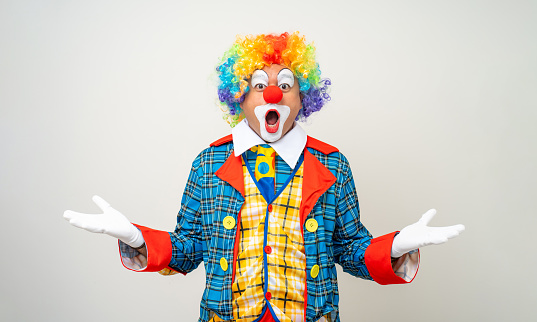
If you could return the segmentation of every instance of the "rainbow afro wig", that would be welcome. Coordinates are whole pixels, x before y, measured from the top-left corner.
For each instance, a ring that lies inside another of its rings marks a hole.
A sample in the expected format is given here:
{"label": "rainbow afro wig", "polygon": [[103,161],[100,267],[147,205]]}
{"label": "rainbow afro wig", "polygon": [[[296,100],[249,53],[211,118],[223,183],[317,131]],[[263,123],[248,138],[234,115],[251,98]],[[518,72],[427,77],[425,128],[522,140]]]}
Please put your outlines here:
{"label": "rainbow afro wig", "polygon": [[305,36],[300,36],[298,31],[291,34],[284,33],[280,35],[265,35],[238,37],[234,44],[224,55],[216,69],[219,78],[218,95],[226,121],[233,127],[245,117],[240,105],[249,89],[249,79],[255,70],[263,68],[272,64],[278,64],[286,66],[293,72],[299,83],[302,100],[302,108],[297,116],[297,120],[304,120],[314,112],[319,111],[330,98],[327,92],[328,86],[332,84],[329,79],[321,79],[321,72],[315,58],[315,47],[311,44],[305,44]]}

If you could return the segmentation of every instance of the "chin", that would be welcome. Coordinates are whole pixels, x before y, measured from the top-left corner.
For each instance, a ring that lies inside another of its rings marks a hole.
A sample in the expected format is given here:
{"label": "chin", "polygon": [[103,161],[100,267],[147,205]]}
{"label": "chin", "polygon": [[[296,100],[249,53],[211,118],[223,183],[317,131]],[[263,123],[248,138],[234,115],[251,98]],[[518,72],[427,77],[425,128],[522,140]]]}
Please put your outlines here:
{"label": "chin", "polygon": [[267,142],[273,142],[277,141],[282,137],[284,125],[290,114],[290,109],[287,105],[269,104],[261,105],[256,107],[254,111],[260,125],[259,131],[263,140]]}

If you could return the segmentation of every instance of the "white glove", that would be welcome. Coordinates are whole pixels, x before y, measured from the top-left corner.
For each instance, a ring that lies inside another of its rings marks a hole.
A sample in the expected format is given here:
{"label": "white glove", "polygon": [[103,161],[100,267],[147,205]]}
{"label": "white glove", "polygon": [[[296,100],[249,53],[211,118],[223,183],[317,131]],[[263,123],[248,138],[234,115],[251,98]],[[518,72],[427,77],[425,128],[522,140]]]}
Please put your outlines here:
{"label": "white glove", "polygon": [[394,239],[391,251],[391,257],[398,258],[410,251],[426,246],[434,244],[441,244],[446,242],[451,238],[458,236],[465,229],[464,225],[457,225],[445,227],[428,227],[427,225],[436,213],[436,209],[430,209],[421,217],[419,221],[402,229],[398,235]]}
{"label": "white glove", "polygon": [[103,233],[119,239],[126,244],[134,248],[138,248],[144,244],[144,240],[140,231],[122,214],[118,211],[112,208],[105,200],[96,195],[91,199],[100,207],[104,214],[88,214],[80,213],[69,210],[65,211],[63,217],[70,222],[73,226],[95,233]]}

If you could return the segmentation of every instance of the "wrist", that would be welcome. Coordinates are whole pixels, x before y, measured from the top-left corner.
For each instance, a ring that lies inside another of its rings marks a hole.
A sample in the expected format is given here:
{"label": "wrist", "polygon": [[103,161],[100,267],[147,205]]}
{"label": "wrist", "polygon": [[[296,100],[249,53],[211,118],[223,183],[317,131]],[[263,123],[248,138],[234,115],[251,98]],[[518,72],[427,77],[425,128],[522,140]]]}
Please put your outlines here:
{"label": "wrist", "polygon": [[132,231],[128,239],[119,239],[123,242],[131,247],[136,249],[140,249],[144,247],[145,245],[145,241],[141,232],[137,227],[131,224],[132,226]]}
{"label": "wrist", "polygon": [[391,253],[391,258],[393,259],[397,259],[404,255],[407,252],[404,252],[394,249],[395,247],[392,246]]}

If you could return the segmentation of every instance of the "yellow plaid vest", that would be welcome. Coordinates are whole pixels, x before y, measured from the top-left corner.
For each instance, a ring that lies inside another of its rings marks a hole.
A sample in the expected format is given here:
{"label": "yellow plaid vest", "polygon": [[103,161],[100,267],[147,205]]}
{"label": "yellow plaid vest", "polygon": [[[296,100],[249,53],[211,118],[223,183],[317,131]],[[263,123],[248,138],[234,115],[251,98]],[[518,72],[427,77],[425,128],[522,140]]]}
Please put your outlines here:
{"label": "yellow plaid vest", "polygon": [[[245,202],[241,210],[240,231],[235,278],[232,286],[233,314],[236,321],[246,322],[256,320],[263,312],[264,307],[268,310],[267,301],[279,321],[284,322],[292,321],[296,322],[304,320],[304,302],[306,274],[306,260],[299,214],[299,207],[301,202],[302,182],[302,164],[289,183],[271,205],[267,203],[261,194],[243,161],[243,169],[245,188]],[[265,228],[267,209],[269,214],[267,231],[265,240]],[[264,256],[266,256],[267,272],[265,272]],[[213,321],[221,321],[216,315]]]}

